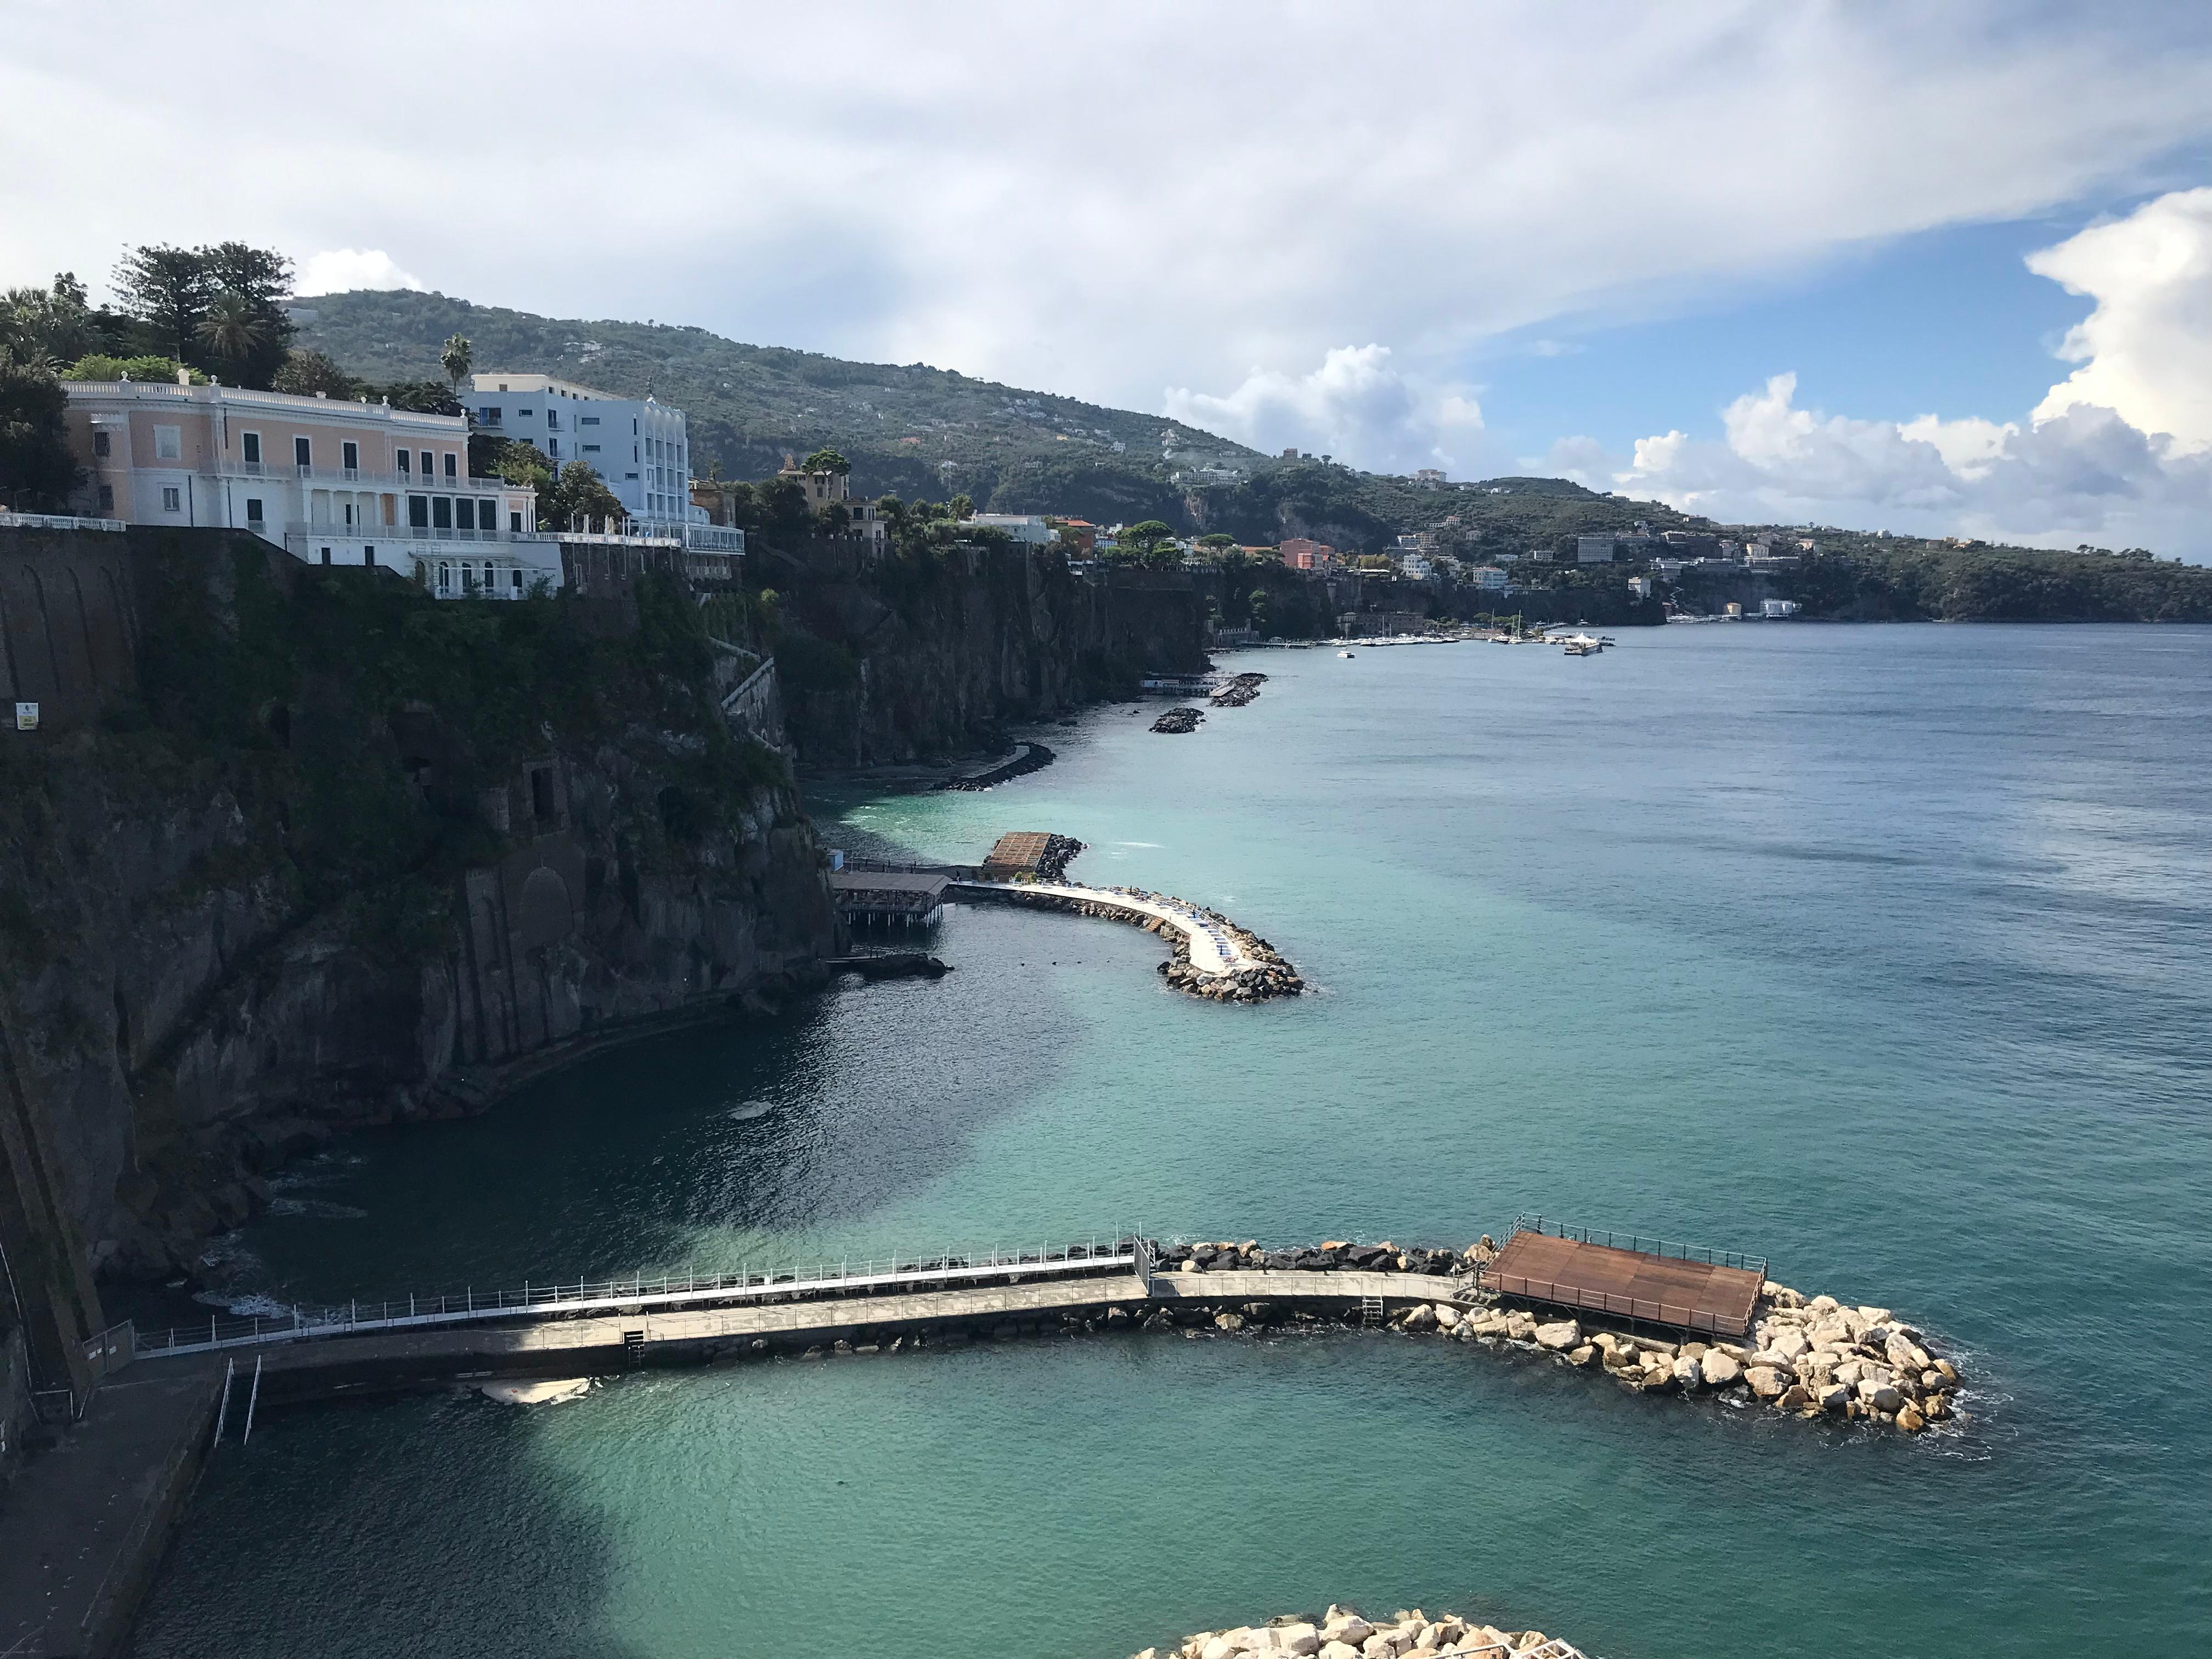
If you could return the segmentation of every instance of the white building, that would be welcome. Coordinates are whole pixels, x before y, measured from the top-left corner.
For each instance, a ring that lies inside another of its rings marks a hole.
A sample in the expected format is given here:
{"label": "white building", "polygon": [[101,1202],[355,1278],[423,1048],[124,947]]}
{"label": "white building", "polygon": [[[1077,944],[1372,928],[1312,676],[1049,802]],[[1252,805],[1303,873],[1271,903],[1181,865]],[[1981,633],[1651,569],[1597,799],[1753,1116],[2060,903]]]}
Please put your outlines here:
{"label": "white building", "polygon": [[1765,619],[1783,619],[1795,615],[1801,610],[1798,602],[1785,599],[1766,599],[1761,601],[1761,617]]}
{"label": "white building", "polygon": [[539,578],[560,586],[558,549],[537,532],[535,493],[528,487],[469,476],[465,420],[368,404],[222,386],[127,381],[64,383],[70,443],[87,474],[86,507],[132,525],[239,529],[261,537],[311,563],[392,567],[453,594],[489,589],[502,597],[520,596]]}
{"label": "white building", "polygon": [[513,373],[477,373],[460,398],[477,430],[489,435],[532,443],[554,463],[585,462],[598,472],[626,509],[636,534],[685,537],[691,527],[707,526],[708,514],[690,503],[687,420],[684,412],[652,398],[628,399],[547,375]]}
{"label": "white building", "polygon": [[1508,575],[1505,570],[1497,566],[1481,566],[1474,568],[1470,574],[1474,585],[1480,590],[1490,592],[1504,592],[1508,586]]}
{"label": "white building", "polygon": [[1428,579],[1433,573],[1433,566],[1426,556],[1418,552],[1405,552],[1398,556],[1398,567],[1401,575],[1410,580],[1421,580]]}

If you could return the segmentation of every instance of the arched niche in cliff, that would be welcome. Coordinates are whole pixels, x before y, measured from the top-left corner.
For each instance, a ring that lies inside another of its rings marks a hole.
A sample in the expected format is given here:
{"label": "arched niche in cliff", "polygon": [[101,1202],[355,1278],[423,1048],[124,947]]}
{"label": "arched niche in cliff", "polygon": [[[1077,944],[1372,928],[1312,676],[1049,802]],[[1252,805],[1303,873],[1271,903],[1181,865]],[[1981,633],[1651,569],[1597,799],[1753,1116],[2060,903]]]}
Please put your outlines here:
{"label": "arched niche in cliff", "polygon": [[552,868],[541,867],[532,872],[522,886],[517,929],[522,948],[526,951],[552,944],[567,936],[574,929],[571,897],[564,879]]}

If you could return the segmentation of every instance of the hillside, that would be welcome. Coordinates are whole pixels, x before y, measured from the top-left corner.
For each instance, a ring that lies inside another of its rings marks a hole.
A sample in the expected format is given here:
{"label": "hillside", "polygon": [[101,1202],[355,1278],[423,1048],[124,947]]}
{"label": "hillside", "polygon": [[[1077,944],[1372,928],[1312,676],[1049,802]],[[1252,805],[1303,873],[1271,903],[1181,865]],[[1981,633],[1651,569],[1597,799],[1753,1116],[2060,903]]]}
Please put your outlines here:
{"label": "hillside", "polygon": [[[349,373],[376,382],[439,378],[438,348],[457,331],[472,340],[477,367],[553,374],[628,396],[652,392],[690,414],[695,471],[755,478],[773,471],[787,456],[830,443],[854,460],[856,490],[933,499],[966,493],[985,511],[1065,513],[1109,523],[1159,518],[1188,531],[1220,531],[1256,544],[1310,533],[1351,551],[1376,551],[1402,530],[1479,530],[1481,544],[1508,550],[1580,532],[1627,527],[1640,516],[1659,527],[1694,522],[1658,504],[1634,504],[1556,479],[1492,479],[1476,491],[1437,491],[1316,460],[1281,460],[1170,419],[1016,388],[921,365],[863,364],[787,349],[742,344],[697,328],[607,320],[556,319],[421,292],[362,291],[314,298],[296,344],[328,353]],[[1234,468],[1246,482],[1187,489],[1172,475],[1203,467]]]}
{"label": "hillside", "polygon": [[[457,331],[472,339],[477,366],[553,374],[630,396],[650,391],[690,413],[695,472],[757,479],[792,455],[830,444],[853,459],[857,493],[939,500],[964,493],[983,511],[1061,513],[1108,523],[1159,519],[1189,534],[1221,531],[1250,544],[1310,535],[1350,553],[1381,551],[1401,532],[1432,530],[1474,558],[1542,546],[1565,551],[1576,534],[1629,530],[1634,523],[1735,535],[1777,526],[1723,525],[1555,478],[1504,477],[1443,490],[1314,459],[1271,457],[1173,420],[1016,388],[921,365],[869,364],[730,340],[696,327],[551,319],[425,293],[366,291],[315,298],[297,345],[326,352],[349,373],[376,382],[439,378],[438,348]],[[1968,548],[1824,527],[1814,532],[1822,556],[1790,578],[1709,578],[1692,602],[1797,597],[1808,615],[1990,620],[2179,620],[2212,617],[2212,570],[2139,558],[1979,544]],[[1175,476],[1208,467],[1234,470],[1238,482],[1193,486]]]}

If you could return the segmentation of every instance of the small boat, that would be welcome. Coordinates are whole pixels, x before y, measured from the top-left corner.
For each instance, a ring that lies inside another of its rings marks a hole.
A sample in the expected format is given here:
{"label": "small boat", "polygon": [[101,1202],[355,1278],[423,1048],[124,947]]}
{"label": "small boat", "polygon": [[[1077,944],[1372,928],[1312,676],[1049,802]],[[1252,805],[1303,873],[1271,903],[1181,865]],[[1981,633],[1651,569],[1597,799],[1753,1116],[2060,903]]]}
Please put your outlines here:
{"label": "small boat", "polygon": [[1354,656],[1354,653],[1348,649],[1341,649],[1336,654],[1340,659],[1349,659]]}

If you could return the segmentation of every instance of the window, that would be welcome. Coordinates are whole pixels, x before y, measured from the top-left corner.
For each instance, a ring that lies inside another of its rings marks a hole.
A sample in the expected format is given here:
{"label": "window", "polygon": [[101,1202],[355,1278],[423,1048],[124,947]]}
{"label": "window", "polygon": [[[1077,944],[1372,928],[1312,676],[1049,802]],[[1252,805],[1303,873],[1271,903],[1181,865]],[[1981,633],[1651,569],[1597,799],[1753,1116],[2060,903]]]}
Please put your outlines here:
{"label": "window", "polygon": [[638,482],[641,475],[635,471],[625,472],[624,477],[627,482]]}
{"label": "window", "polygon": [[510,585],[513,591],[519,594],[523,588],[523,575],[520,567],[510,570]]}
{"label": "window", "polygon": [[427,496],[411,494],[408,498],[409,525],[413,529],[426,529],[429,527],[429,501]]}
{"label": "window", "polygon": [[359,470],[359,447],[357,441],[347,441],[342,444],[342,465],[348,473],[356,473]]}
{"label": "window", "polygon": [[312,464],[311,440],[301,435],[294,440],[295,465],[303,470],[310,467]]}
{"label": "window", "polygon": [[420,472],[427,479],[433,474],[434,468],[434,462],[432,452],[422,450],[420,453]]}
{"label": "window", "polygon": [[98,505],[103,512],[111,511],[114,504],[114,494],[112,485],[102,484],[98,487]]}
{"label": "window", "polygon": [[[556,799],[550,768],[538,768],[532,770],[529,775],[533,817],[540,823],[550,823],[556,817]],[[514,573],[519,585],[520,572]]]}
{"label": "window", "polygon": [[499,406],[485,406],[482,412],[485,424],[495,425],[500,424],[502,420],[502,409]]}
{"label": "window", "polygon": [[510,389],[507,383],[500,383],[498,389],[502,392],[506,392]]}
{"label": "window", "polygon": [[452,583],[452,568],[450,564],[442,562],[438,565],[437,578],[437,592],[441,594],[450,593]]}
{"label": "window", "polygon": [[94,455],[99,458],[108,458],[111,453],[111,434],[105,429],[94,430],[93,440]]}
{"label": "window", "polygon": [[246,515],[249,525],[258,525],[264,520],[264,501],[260,498],[247,498],[246,504]]}
{"label": "window", "polygon": [[457,477],[457,454],[453,452],[447,452],[444,455],[444,475],[448,478]]}
{"label": "window", "polygon": [[597,453],[600,452],[601,446],[595,444],[586,444],[580,447],[583,453]]}
{"label": "window", "polygon": [[633,448],[633,462],[638,462],[641,461],[641,446],[634,444]]}
{"label": "window", "polygon": [[510,512],[510,531],[514,533],[520,533],[523,528],[522,515],[520,511]]}
{"label": "window", "polygon": [[410,470],[410,453],[403,448],[397,452],[397,466],[398,473],[404,477],[409,474]]}
{"label": "window", "polygon": [[560,452],[560,441],[557,438],[549,439],[550,453],[550,458],[558,458]]}
{"label": "window", "polygon": [[518,419],[527,419],[532,417],[533,412],[531,409],[524,408],[517,408]]}
{"label": "window", "polygon": [[181,458],[181,428],[174,426],[155,426],[154,430],[155,459],[177,459]]}
{"label": "window", "polygon": [[459,498],[456,503],[456,525],[459,529],[472,532],[476,526],[476,501],[468,498]]}
{"label": "window", "polygon": [[453,498],[441,495],[431,498],[432,518],[433,526],[438,529],[450,529],[453,525]]}
{"label": "window", "polygon": [[350,528],[355,523],[355,505],[350,502],[343,504],[343,523]]}
{"label": "window", "polygon": [[244,463],[249,465],[259,465],[262,460],[261,434],[257,432],[247,432],[241,434],[241,454]]}
{"label": "window", "polygon": [[558,411],[549,408],[546,417],[547,430],[560,430],[560,416]]}
{"label": "window", "polygon": [[180,489],[177,487],[163,487],[162,491],[162,510],[168,513],[176,513],[181,511]]}
{"label": "window", "polygon": [[579,424],[586,426],[595,426],[600,424],[600,416],[579,416]]}

